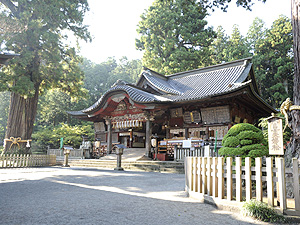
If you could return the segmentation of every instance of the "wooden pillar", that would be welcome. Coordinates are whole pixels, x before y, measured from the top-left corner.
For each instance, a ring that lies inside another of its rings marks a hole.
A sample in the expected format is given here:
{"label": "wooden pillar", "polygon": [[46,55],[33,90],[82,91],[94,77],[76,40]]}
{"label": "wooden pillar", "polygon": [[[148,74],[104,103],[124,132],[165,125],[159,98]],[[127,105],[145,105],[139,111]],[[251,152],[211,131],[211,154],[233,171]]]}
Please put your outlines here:
{"label": "wooden pillar", "polygon": [[106,118],[105,120],[106,122],[108,134],[107,135],[107,154],[110,154],[112,150],[112,127],[111,120],[110,118]]}
{"label": "wooden pillar", "polygon": [[169,139],[170,137],[170,128],[168,126],[166,129],[166,139]]}
{"label": "wooden pillar", "polygon": [[147,117],[146,122],[146,133],[145,146],[146,150],[145,155],[148,156],[150,155],[151,149],[151,137],[152,133],[151,135],[152,131],[151,133],[152,123],[150,117]]}
{"label": "wooden pillar", "polygon": [[185,128],[185,138],[186,140],[190,137],[189,136],[188,128]]}

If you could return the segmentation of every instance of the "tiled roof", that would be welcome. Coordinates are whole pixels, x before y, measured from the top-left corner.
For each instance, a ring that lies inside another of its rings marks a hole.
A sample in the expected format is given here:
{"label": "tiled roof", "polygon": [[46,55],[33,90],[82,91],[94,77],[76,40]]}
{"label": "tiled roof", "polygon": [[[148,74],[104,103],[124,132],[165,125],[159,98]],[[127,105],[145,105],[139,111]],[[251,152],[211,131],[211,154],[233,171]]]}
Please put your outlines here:
{"label": "tiled roof", "polygon": [[143,74],[144,77],[151,85],[155,87],[159,90],[167,94],[171,94],[180,95],[182,94],[179,90],[172,86],[172,82],[170,82],[167,80],[162,79],[158,77],[152,75],[150,71],[148,70],[149,71],[144,71]]}
{"label": "tiled roof", "polygon": [[[248,85],[252,85],[254,91],[257,90],[254,76],[250,72],[252,65],[249,58],[227,63],[190,71],[183,72],[171,75],[165,76],[156,73],[156,72],[146,69],[142,74],[140,79],[137,83],[137,85],[130,84],[123,81],[117,81],[95,104],[88,108],[79,112],[75,112],[78,116],[91,113],[93,111],[99,109],[105,105],[107,97],[123,92],[127,93],[130,98],[133,102],[145,104],[157,103],[183,102],[208,98],[214,96],[226,94],[235,91]],[[157,90],[156,94],[151,93],[144,88],[145,83],[153,88],[153,90]],[[258,97],[260,101],[267,105],[259,96],[258,93],[254,93]]]}
{"label": "tiled roof", "polygon": [[144,76],[147,81],[151,80],[150,84],[155,88],[161,90],[166,94],[161,95],[175,101],[186,101],[198,99],[203,99],[212,96],[226,93],[231,92],[248,84],[252,81],[247,81],[247,80],[252,64],[248,62],[248,59],[233,62],[205,68],[191,71],[184,72],[167,76],[167,80],[161,78],[157,76],[151,76],[151,71],[144,72],[141,76]]}
{"label": "tiled roof", "polygon": [[155,103],[173,101],[165,97],[153,94],[134,86],[134,85],[127,83],[123,81],[117,81],[109,90],[105,92],[97,102],[90,107],[84,110],[81,111],[85,113],[86,113],[91,111],[95,109],[102,103],[104,103],[103,100],[108,95],[115,92],[120,91],[126,92],[128,94],[132,101],[139,103]]}

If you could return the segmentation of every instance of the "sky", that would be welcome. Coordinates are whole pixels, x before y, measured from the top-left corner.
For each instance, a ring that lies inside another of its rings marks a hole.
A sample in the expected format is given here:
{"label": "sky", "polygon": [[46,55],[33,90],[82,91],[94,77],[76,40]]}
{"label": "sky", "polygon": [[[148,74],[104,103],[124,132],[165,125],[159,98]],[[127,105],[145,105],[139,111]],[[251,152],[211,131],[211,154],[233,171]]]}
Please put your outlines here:
{"label": "sky", "polygon": [[[143,53],[135,49],[135,39],[138,38],[137,27],[141,14],[152,5],[153,0],[93,0],[88,0],[90,10],[85,17],[84,23],[89,26],[89,30],[93,38],[92,43],[79,42],[80,50],[79,54],[91,60],[92,62],[99,63],[106,61],[110,57],[114,57],[119,60],[123,55],[130,59],[141,59]],[[230,35],[234,24],[238,24],[241,32],[244,37],[256,16],[266,22],[266,27],[270,28],[273,22],[282,14],[291,18],[291,3],[287,0],[269,0],[265,3],[260,2],[256,2],[251,11],[247,11],[241,7],[236,7],[235,0],[233,0],[226,13],[218,9],[206,18],[209,26],[213,26],[215,30],[220,25],[224,28],[227,34]]]}

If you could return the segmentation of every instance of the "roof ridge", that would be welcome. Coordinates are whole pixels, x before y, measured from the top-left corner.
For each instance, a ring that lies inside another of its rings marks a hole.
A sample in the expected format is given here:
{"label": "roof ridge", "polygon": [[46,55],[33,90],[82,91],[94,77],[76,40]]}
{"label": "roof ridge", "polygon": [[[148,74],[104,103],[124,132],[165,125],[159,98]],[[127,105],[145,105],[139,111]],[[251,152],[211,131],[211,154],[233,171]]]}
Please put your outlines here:
{"label": "roof ridge", "polygon": [[197,69],[186,71],[181,72],[169,75],[167,75],[165,76],[169,79],[170,78],[172,79],[183,76],[193,75],[193,74],[201,71],[202,72],[206,72],[215,71],[219,66],[219,69],[224,69],[229,67],[229,65],[233,65],[236,64],[236,66],[241,65],[245,66],[251,61],[252,57],[249,57],[247,58],[236,60],[229,62],[219,64],[210,66]]}

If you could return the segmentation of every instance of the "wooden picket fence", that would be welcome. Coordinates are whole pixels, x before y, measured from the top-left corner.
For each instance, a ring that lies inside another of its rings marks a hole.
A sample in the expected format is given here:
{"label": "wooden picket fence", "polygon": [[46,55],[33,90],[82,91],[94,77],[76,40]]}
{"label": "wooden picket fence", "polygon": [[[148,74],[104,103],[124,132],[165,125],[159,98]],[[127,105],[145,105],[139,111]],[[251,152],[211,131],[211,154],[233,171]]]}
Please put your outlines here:
{"label": "wooden picket fence", "polygon": [[[216,203],[234,205],[240,207],[242,201],[248,201],[254,198],[259,201],[263,201],[273,207],[280,202],[279,210],[283,213],[287,213],[293,215],[300,215],[299,175],[299,163],[297,159],[293,159],[293,168],[285,168],[283,158],[277,158],[271,157],[265,158],[265,163],[262,163],[262,158],[254,158],[255,166],[251,166],[251,158],[245,158],[245,166],[242,165],[242,158],[238,157],[234,159],[230,157],[226,157],[226,165],[224,157],[185,157],[185,163],[186,189],[190,196],[202,198],[206,197]],[[293,187],[294,199],[287,199],[286,194],[286,172],[292,174],[293,178],[288,181],[293,183]]]}
{"label": "wooden picket fence", "polygon": [[9,155],[4,155],[0,156],[0,168],[14,168],[31,167],[35,167],[52,166],[56,165],[56,156],[54,155],[29,155],[15,154],[11,154]]}

